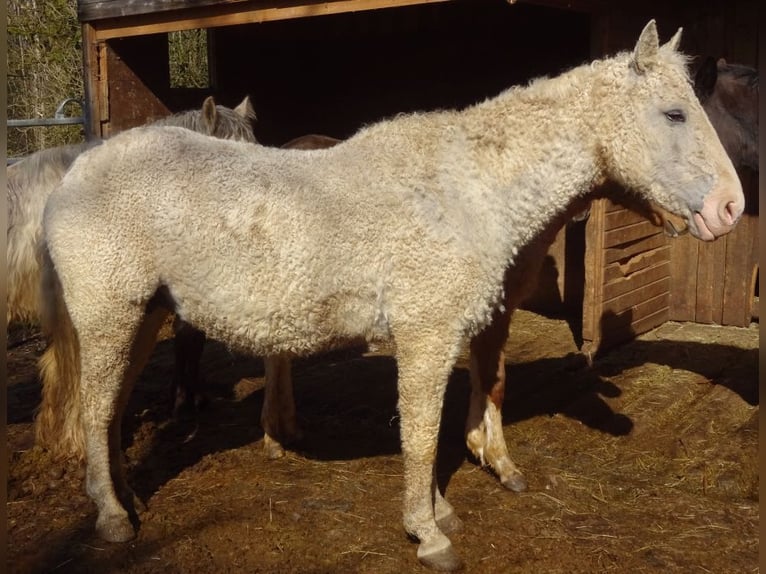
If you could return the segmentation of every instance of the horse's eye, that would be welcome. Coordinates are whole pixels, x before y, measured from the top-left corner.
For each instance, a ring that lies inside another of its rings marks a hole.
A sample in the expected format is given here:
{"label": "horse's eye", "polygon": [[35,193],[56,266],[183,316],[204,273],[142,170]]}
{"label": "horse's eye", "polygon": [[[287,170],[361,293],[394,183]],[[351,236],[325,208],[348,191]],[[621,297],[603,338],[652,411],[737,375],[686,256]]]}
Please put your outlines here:
{"label": "horse's eye", "polygon": [[671,110],[665,113],[665,115],[668,120],[673,123],[682,123],[686,121],[686,117],[684,113],[680,110]]}

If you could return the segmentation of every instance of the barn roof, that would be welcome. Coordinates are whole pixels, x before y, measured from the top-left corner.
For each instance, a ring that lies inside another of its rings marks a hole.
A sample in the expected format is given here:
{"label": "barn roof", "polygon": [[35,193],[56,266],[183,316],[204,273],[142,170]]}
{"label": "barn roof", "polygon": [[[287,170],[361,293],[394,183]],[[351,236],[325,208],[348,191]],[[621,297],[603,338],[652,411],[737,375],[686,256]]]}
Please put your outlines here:
{"label": "barn roof", "polygon": [[[444,2],[452,0],[194,0],[77,0],[78,17],[81,22],[92,22],[104,20],[121,20],[157,16],[166,21],[170,19],[195,17],[199,18],[199,27],[218,25],[216,20],[209,20],[211,15],[228,16],[222,25],[244,23],[249,20],[238,21],[236,14],[246,13],[259,14],[255,21],[272,20],[346,12],[412,5]],[[545,5],[571,9],[590,9],[600,4],[604,4],[606,0],[527,0],[526,3]],[[505,0],[510,4],[515,4],[518,0]]]}

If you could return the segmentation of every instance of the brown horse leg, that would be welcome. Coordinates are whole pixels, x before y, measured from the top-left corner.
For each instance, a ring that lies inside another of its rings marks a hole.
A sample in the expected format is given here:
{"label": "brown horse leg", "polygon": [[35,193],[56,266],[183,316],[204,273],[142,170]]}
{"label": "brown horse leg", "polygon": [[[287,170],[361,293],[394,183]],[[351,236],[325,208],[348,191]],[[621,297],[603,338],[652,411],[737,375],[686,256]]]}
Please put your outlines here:
{"label": "brown horse leg", "polygon": [[293,393],[293,387],[291,375],[291,363],[289,358],[277,355],[264,357],[265,371],[265,395],[261,418],[261,424],[264,431],[264,448],[267,458],[276,459],[284,456],[284,445],[301,439],[302,434],[297,424]]}
{"label": "brown horse leg", "polygon": [[175,336],[174,345],[175,363],[172,390],[173,412],[174,416],[186,416],[195,414],[199,398],[200,376],[200,363],[204,345],[206,338],[205,334],[186,323],[176,318],[174,325]]}
{"label": "brown horse leg", "polygon": [[491,324],[471,340],[470,377],[472,390],[469,411],[466,423],[466,441],[470,450],[483,465],[488,465],[495,471],[503,485],[512,491],[519,492],[527,489],[527,484],[521,472],[510,458],[503,433],[501,411],[504,398],[505,384],[505,358],[503,349],[507,339],[512,312],[512,308],[503,312],[496,312]]}

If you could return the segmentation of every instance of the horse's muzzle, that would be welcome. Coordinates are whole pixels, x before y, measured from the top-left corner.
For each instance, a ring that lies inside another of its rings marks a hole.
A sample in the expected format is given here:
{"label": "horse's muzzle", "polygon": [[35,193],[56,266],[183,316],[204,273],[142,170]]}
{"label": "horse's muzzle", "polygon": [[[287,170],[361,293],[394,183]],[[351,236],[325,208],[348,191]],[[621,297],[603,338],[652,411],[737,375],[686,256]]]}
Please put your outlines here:
{"label": "horse's muzzle", "polygon": [[696,237],[705,241],[711,241],[730,232],[735,226],[744,212],[745,202],[741,185],[737,177],[736,184],[723,188],[719,188],[710,193],[705,199],[701,210],[694,212],[689,222],[690,231]]}

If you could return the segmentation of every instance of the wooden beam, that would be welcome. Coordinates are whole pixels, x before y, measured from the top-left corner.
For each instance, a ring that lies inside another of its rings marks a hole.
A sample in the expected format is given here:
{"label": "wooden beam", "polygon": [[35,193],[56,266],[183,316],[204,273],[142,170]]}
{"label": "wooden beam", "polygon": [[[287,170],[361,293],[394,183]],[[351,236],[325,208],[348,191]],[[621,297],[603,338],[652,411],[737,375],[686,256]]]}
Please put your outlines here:
{"label": "wooden beam", "polygon": [[87,139],[104,137],[101,127],[103,122],[108,119],[108,100],[106,75],[105,44],[96,40],[94,27],[85,23],[82,27],[83,47],[83,62],[84,84],[86,103],[86,119],[85,130]]}
{"label": "wooden beam", "polygon": [[272,2],[265,6],[247,8],[240,3],[199,7],[181,11],[159,12],[144,15],[105,19],[93,23],[96,39],[101,41],[120,37],[128,37],[171,32],[191,29],[220,27],[335,14],[415,5],[447,2],[453,0],[336,0],[312,4],[296,3]]}

